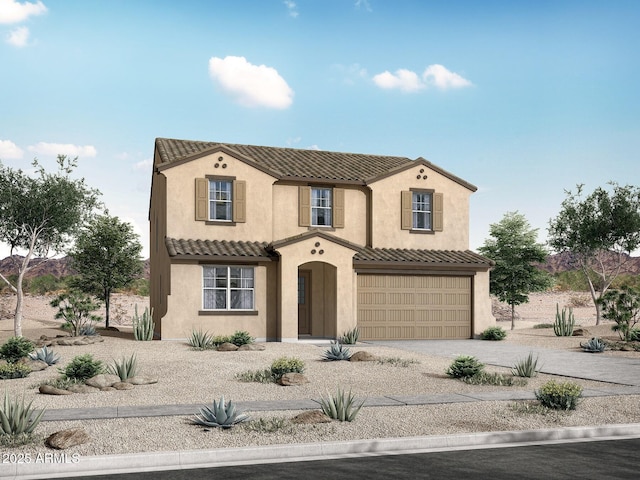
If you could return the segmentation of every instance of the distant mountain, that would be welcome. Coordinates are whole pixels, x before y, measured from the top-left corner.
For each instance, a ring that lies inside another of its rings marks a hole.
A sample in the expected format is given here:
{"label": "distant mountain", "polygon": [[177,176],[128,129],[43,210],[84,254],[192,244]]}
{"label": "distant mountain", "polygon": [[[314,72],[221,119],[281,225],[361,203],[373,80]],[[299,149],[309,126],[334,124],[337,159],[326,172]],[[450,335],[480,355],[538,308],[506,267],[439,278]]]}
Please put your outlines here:
{"label": "distant mountain", "polygon": [[[76,273],[70,266],[71,262],[69,257],[58,258],[50,259],[44,262],[40,259],[32,259],[30,263],[36,266],[26,274],[27,279],[43,275],[50,274],[57,278],[72,275]],[[0,273],[5,276],[17,273],[17,266],[23,261],[24,257],[17,255],[0,260]],[[144,261],[143,277],[147,279],[150,277],[149,259]]]}
{"label": "distant mountain", "polygon": [[[544,263],[539,265],[540,268],[553,274],[577,269],[574,263],[574,258],[572,254],[568,252],[565,252],[560,254],[549,255]],[[626,273],[636,275],[640,274],[640,257],[636,257],[626,256],[628,260],[623,267],[622,273]],[[617,255],[612,252],[609,256],[604,258],[605,264],[614,265],[617,261]]]}

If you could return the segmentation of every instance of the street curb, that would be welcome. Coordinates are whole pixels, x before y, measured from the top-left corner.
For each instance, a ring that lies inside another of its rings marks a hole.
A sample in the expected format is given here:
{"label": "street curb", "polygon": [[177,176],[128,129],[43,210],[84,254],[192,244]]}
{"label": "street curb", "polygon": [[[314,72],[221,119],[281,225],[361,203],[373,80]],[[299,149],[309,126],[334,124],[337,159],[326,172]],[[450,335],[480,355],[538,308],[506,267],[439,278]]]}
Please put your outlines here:
{"label": "street curb", "polygon": [[71,456],[57,453],[58,457],[67,461],[58,463],[25,463],[2,465],[2,478],[26,480],[30,479],[122,474],[126,473],[207,468],[248,464],[259,464],[332,459],[369,455],[390,455],[471,449],[512,447],[527,444],[579,441],[590,441],[640,437],[640,423],[636,423],[540,430],[490,432],[450,435],[410,437],[404,438],[387,438],[307,444],[292,444],[208,450],[198,450],[81,457],[74,464]]}

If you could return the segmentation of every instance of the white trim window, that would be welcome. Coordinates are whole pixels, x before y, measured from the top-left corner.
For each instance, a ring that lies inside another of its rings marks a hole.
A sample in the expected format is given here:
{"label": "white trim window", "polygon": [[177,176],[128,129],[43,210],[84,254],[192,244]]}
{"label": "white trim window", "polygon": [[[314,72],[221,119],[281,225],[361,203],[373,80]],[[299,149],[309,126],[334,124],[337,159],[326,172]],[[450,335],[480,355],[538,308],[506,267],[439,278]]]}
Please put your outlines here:
{"label": "white trim window", "polygon": [[232,181],[209,179],[209,220],[216,221],[233,221],[232,210],[232,198],[233,194]]}
{"label": "white trim window", "polygon": [[311,188],[311,226],[332,226],[332,188]]}
{"label": "white trim window", "polygon": [[254,310],[254,267],[211,266],[203,266],[203,310]]}
{"label": "white trim window", "polygon": [[412,206],[413,228],[419,230],[432,230],[432,194],[427,192],[412,192]]}

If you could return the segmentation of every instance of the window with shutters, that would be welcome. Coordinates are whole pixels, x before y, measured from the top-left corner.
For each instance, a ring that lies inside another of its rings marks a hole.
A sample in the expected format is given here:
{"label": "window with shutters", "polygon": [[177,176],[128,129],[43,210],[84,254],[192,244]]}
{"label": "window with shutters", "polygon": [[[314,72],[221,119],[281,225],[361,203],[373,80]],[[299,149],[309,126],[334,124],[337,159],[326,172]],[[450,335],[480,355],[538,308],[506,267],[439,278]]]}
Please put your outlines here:
{"label": "window with shutters", "polygon": [[413,190],[401,192],[401,229],[417,233],[431,233],[443,231],[443,194],[428,190],[411,189]]}
{"label": "window with shutters", "polygon": [[341,188],[299,186],[299,225],[310,227],[324,227],[343,228],[345,215],[345,190]]}
{"label": "window with shutters", "polygon": [[233,177],[220,177],[208,176],[207,178],[195,178],[195,220],[215,224],[225,224],[232,225],[239,222],[245,222],[246,200],[246,182],[237,180]]}
{"label": "window with shutters", "polygon": [[328,188],[311,188],[311,226],[332,226],[332,191]]}
{"label": "window with shutters", "polygon": [[232,221],[232,181],[227,181],[215,180],[211,179],[209,182],[209,220],[220,221]]}
{"label": "window with shutters", "polygon": [[432,230],[432,194],[425,192],[412,192],[412,228],[422,230]]}

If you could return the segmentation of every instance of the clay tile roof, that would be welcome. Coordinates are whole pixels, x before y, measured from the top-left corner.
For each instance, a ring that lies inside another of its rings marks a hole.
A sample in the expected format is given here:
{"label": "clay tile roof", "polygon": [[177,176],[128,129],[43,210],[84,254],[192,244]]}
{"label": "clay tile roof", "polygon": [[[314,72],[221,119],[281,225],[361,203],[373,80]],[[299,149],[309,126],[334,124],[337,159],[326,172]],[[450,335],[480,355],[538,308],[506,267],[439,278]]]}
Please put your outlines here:
{"label": "clay tile roof", "polygon": [[216,257],[249,257],[272,258],[274,255],[266,251],[267,242],[259,242],[233,241],[179,239],[167,238],[165,242],[168,250],[169,256],[173,257],[185,255],[191,256]]}
{"label": "clay tile roof", "polygon": [[363,247],[354,257],[354,262],[376,262],[419,263],[455,266],[472,265],[491,267],[495,263],[489,259],[469,250],[463,251],[437,250],[423,250],[380,248]]}
{"label": "clay tile roof", "polygon": [[220,149],[237,153],[242,158],[260,166],[278,178],[339,180],[363,183],[367,180],[387,174],[399,168],[412,165],[413,160],[405,157],[347,153],[313,150],[219,143],[161,138],[156,138],[156,147],[162,164],[165,165],[183,161]]}

